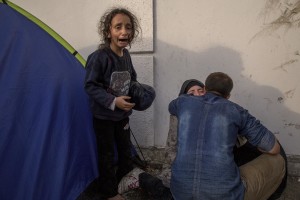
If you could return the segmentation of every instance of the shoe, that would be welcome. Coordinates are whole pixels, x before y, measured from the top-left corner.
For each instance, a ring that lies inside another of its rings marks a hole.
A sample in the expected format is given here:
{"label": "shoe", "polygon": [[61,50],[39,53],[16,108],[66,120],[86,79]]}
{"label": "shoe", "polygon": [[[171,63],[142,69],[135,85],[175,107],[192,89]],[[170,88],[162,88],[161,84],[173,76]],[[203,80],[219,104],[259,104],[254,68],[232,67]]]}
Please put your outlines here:
{"label": "shoe", "polygon": [[145,172],[139,168],[134,168],[134,169],[124,176],[121,180],[118,186],[118,193],[121,194],[122,194],[130,190],[135,189],[139,187],[139,174]]}

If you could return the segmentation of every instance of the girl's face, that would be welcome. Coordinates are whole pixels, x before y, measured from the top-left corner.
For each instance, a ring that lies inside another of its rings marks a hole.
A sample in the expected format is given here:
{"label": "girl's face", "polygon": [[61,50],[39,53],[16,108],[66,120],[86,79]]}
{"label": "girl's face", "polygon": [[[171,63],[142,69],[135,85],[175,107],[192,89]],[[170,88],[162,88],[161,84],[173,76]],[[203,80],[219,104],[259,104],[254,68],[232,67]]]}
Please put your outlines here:
{"label": "girl's face", "polygon": [[111,39],[110,47],[117,55],[121,56],[123,55],[123,51],[122,51],[129,43],[129,41],[131,37],[132,29],[132,25],[130,19],[127,15],[123,14],[118,14],[114,16],[111,22],[109,38]]}
{"label": "girl's face", "polygon": [[201,96],[205,94],[205,90],[201,87],[197,85],[193,86],[187,91],[187,95],[188,94],[195,96]]}

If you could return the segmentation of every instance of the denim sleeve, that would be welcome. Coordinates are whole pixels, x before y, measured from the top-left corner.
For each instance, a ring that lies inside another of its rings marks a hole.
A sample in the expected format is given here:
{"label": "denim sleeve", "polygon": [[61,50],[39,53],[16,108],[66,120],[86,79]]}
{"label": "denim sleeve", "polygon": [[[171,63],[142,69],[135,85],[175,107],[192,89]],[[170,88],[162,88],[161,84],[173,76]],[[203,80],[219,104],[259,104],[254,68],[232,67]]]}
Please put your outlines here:
{"label": "denim sleeve", "polygon": [[172,116],[173,115],[177,116],[177,105],[178,99],[174,99],[176,100],[172,100],[169,104],[169,112]]}
{"label": "denim sleeve", "polygon": [[276,139],[273,133],[260,123],[260,121],[258,120],[250,114],[249,114],[247,110],[243,109],[240,109],[241,115],[241,129],[240,131],[241,135],[246,137],[251,144],[267,152],[271,150],[275,144]]}
{"label": "denim sleeve", "polygon": [[86,92],[94,101],[103,106],[107,108],[109,108],[115,97],[115,96],[109,93],[105,90],[103,82],[100,81],[105,79],[104,78],[104,74],[102,73],[104,65],[97,54],[94,53],[89,56],[87,60],[86,67],[86,73],[84,87]]}

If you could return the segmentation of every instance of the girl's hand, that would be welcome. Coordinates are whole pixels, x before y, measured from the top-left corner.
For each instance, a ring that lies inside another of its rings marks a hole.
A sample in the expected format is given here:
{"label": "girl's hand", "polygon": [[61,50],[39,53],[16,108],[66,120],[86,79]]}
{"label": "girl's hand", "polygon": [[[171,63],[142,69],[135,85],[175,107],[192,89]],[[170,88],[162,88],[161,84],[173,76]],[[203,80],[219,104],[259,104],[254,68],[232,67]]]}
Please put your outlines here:
{"label": "girl's hand", "polygon": [[135,103],[133,103],[127,102],[132,98],[128,96],[119,96],[121,97],[116,97],[116,101],[115,103],[116,107],[117,107],[122,110],[126,111],[130,111],[135,105]]}

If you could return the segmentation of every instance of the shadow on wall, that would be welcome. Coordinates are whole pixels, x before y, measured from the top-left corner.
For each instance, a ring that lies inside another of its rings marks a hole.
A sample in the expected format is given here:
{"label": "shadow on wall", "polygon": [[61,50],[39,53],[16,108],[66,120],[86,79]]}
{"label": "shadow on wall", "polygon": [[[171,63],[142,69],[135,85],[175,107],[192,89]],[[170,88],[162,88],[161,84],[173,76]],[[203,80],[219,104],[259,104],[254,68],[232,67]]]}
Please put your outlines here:
{"label": "shadow on wall", "polygon": [[260,120],[267,127],[276,134],[288,154],[295,154],[300,151],[299,145],[297,144],[300,139],[300,114],[295,112],[283,105],[287,94],[284,94],[274,87],[263,85],[258,85],[253,79],[251,75],[247,76],[243,75],[244,67],[240,54],[234,50],[223,46],[216,46],[201,52],[188,51],[159,41],[156,53],[156,57],[158,61],[155,67],[155,88],[158,90],[155,108],[155,114],[157,117],[155,123],[156,129],[162,130],[166,137],[167,129],[163,130],[158,128],[164,124],[168,124],[167,120],[169,120],[168,105],[171,100],[177,97],[181,85],[186,79],[195,78],[204,82],[206,77],[212,72],[221,71],[226,73],[231,76],[234,82],[234,86],[230,100],[239,104],[250,111],[249,112]]}

